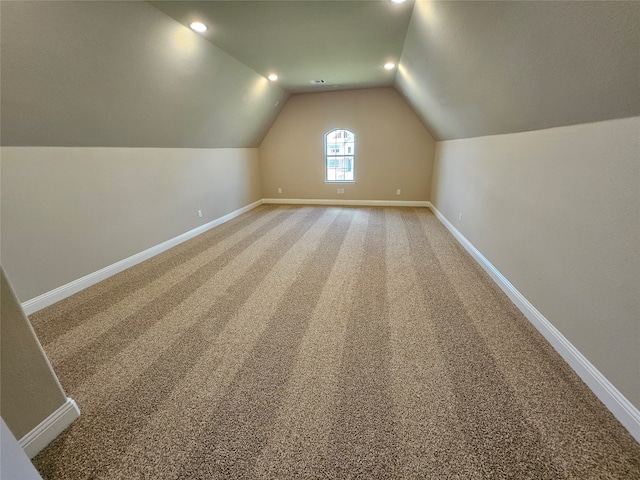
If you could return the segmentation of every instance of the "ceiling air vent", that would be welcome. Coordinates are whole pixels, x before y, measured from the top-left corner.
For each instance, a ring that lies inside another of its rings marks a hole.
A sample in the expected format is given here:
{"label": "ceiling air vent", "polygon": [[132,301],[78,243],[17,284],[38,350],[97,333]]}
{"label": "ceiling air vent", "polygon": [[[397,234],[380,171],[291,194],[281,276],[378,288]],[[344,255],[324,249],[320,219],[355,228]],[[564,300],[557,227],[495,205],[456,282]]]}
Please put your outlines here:
{"label": "ceiling air vent", "polygon": [[325,82],[324,80],[320,79],[318,80],[311,80],[310,83],[315,85],[324,84]]}

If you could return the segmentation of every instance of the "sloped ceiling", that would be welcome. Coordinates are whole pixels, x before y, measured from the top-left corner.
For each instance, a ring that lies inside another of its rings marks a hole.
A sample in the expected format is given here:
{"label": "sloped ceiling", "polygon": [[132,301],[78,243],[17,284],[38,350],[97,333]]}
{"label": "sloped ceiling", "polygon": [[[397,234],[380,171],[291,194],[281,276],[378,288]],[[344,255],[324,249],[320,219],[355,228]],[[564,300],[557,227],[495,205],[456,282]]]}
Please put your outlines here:
{"label": "sloped ceiling", "polygon": [[403,48],[396,85],[438,139],[454,139],[532,130],[640,115],[640,2],[447,2],[417,1]]}
{"label": "sloped ceiling", "polygon": [[[388,0],[272,1],[235,0],[231,1],[154,1],[148,2],[187,27],[194,21],[200,21],[209,27],[201,35],[263,76],[275,73],[279,74],[278,85],[292,93],[302,93],[329,90],[393,86],[396,72],[384,70],[383,65],[389,61],[396,63],[400,57],[413,6],[413,0],[398,4]],[[311,84],[311,80],[325,80],[324,84]]]}
{"label": "sloped ceiling", "polygon": [[82,1],[0,1],[1,14],[1,145],[26,146],[172,147],[180,148],[257,147],[288,97],[288,93],[225,52],[144,2]]}
{"label": "sloped ceiling", "polygon": [[[13,1],[1,0],[1,140],[3,145],[136,146],[171,147],[257,147],[288,96],[292,93],[395,85],[437,139],[453,139],[530,130],[640,115],[640,2],[509,2],[417,0],[398,5],[385,0],[352,1],[348,0],[120,2],[100,1]],[[195,19],[208,22],[211,28],[201,36],[184,26]],[[388,60],[399,64],[396,71],[384,71],[381,65]],[[281,78],[272,84],[264,76],[274,70]],[[312,86],[310,79],[325,79],[325,85]]]}
{"label": "sloped ceiling", "polygon": [[[536,1],[443,1],[419,0],[398,5],[385,0],[347,1],[340,0],[254,1],[235,0],[231,1],[166,1],[150,3],[185,25],[198,19],[211,27],[203,36],[262,75],[275,72],[280,76],[279,85],[291,93],[394,85],[407,99],[424,123],[438,139],[454,139],[538,129],[640,115],[640,2]],[[389,59],[399,64],[397,72],[385,72],[380,66]],[[310,86],[309,79],[324,78],[328,82],[323,86]]]}

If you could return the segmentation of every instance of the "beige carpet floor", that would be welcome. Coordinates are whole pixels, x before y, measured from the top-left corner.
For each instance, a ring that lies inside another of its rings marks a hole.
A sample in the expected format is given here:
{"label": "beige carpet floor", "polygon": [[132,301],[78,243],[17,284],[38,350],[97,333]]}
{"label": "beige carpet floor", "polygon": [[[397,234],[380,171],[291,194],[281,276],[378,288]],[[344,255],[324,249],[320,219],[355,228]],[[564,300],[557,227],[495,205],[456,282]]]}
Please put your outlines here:
{"label": "beige carpet floor", "polygon": [[269,206],[262,206],[31,316],[31,320],[67,393],[78,402],[83,415],[33,460],[45,479],[298,479],[640,479],[640,447],[427,209]]}

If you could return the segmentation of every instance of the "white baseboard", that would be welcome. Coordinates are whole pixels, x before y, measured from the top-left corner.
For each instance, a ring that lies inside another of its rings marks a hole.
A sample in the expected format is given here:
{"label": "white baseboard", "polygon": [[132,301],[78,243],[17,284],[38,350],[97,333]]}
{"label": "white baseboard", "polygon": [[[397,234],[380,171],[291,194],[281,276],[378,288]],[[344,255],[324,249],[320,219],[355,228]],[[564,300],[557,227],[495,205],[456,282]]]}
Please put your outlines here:
{"label": "white baseboard", "polygon": [[[198,235],[216,226],[226,222],[262,204],[331,205],[358,206],[386,206],[429,207],[445,226],[491,277],[538,330],[582,379],[636,440],[640,442],[640,411],[619,392],[611,382],[536,309],[437,209],[428,201],[345,200],[327,199],[290,199],[264,198],[158,245],[27,301],[21,305],[27,315],[52,304]],[[69,425],[80,413],[78,407],[72,399],[68,398],[67,402],[19,441],[20,444],[30,458],[34,456]]]}
{"label": "white baseboard", "polygon": [[429,207],[431,202],[425,201],[409,201],[387,200],[360,200],[338,199],[311,199],[271,198],[264,198],[262,203],[269,204],[283,204],[306,205],[324,205],[347,206],[389,206],[412,207]]}
{"label": "white baseboard", "polygon": [[520,293],[484,256],[481,252],[454,227],[432,204],[431,209],[437,217],[507,295],[510,299],[571,367],[638,442],[640,442],[640,412],[575,346]]}
{"label": "white baseboard", "polygon": [[36,455],[68,427],[74,420],[80,416],[80,411],[75,401],[67,396],[66,402],[32,430],[19,440],[19,444],[30,459]]}
{"label": "white baseboard", "polygon": [[166,241],[101,269],[22,303],[22,308],[28,316],[37,311],[72,295],[120,272],[167,250],[212,228],[228,221],[262,204],[262,199],[253,203]]}
{"label": "white baseboard", "polygon": [[182,234],[155,246],[117,262],[24,302],[21,305],[26,315],[30,315],[37,311],[64,299],[141,262],[161,253],[206,231],[230,220],[262,204],[334,205],[357,206],[394,206],[417,207],[429,207],[430,203],[426,201],[397,201],[375,200],[342,200],[320,199],[272,199],[267,198],[260,200]]}

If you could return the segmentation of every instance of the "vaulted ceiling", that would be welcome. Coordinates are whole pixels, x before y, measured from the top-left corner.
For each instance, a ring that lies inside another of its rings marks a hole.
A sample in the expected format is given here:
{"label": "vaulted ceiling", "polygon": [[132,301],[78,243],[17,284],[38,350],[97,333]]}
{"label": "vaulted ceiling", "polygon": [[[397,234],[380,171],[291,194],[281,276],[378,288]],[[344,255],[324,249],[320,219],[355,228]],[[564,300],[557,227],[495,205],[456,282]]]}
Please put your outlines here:
{"label": "vaulted ceiling", "polygon": [[640,115],[640,2],[542,1],[462,2],[418,1],[415,7],[404,45],[395,85],[407,98],[424,121],[439,139],[454,139],[533,130]]}
{"label": "vaulted ceiling", "polygon": [[[292,93],[300,93],[340,89],[393,86],[396,72],[384,70],[383,66],[387,61],[398,62],[411,17],[413,0],[395,4],[388,0],[328,1],[258,1],[236,0],[232,1],[154,1],[148,2],[187,27],[195,20],[204,23],[209,29],[199,34],[265,77],[272,73],[279,74],[278,85]],[[324,80],[325,83],[311,84],[315,80]]]}
{"label": "vaulted ceiling", "polygon": [[[398,4],[385,0],[349,1],[252,1],[158,1],[150,3],[184,25],[198,20],[209,26],[204,37],[263,76],[277,72],[279,85],[291,93],[393,85],[403,93],[426,125],[441,140],[521,131],[640,115],[640,2],[592,2],[442,1],[418,0]],[[387,60],[399,64],[398,71],[385,71],[382,66]],[[319,79],[325,80],[325,84],[313,85],[309,82]]]}
{"label": "vaulted ceiling", "polygon": [[[437,1],[418,0],[397,4],[388,0],[190,1],[1,1],[1,137],[2,145],[162,147],[241,147],[258,146],[290,94],[386,86],[397,88],[437,140],[508,133],[640,115],[640,2]],[[186,26],[197,19],[210,27],[205,33],[196,33]],[[389,72],[381,66],[390,60],[398,66]],[[280,75],[275,83],[265,79],[270,72]]]}

